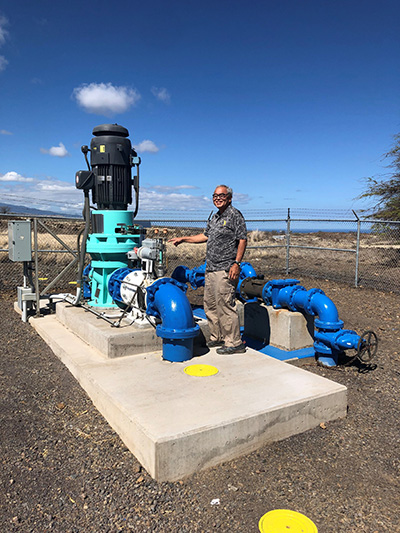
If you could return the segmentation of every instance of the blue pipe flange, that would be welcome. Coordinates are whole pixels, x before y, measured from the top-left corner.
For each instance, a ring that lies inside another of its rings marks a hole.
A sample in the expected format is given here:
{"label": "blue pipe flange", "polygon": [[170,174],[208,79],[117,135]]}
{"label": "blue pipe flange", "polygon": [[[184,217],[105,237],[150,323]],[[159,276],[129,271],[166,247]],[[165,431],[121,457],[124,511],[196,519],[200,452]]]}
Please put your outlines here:
{"label": "blue pipe flange", "polygon": [[285,306],[289,306],[290,300],[290,296],[291,292],[295,286],[299,283],[299,280],[293,279],[284,279],[280,280],[272,280],[267,283],[267,288],[263,291],[263,295],[272,305],[275,309],[279,309]]}
{"label": "blue pipe flange", "polygon": [[[285,279],[281,280],[273,280],[274,285],[272,289],[272,303],[273,307],[277,309],[282,307],[283,302],[285,293],[290,295],[291,291],[298,292],[294,289],[297,289],[297,285],[299,282],[299,280],[293,279]],[[289,302],[284,302],[289,305],[290,299]]]}
{"label": "blue pipe flange", "polygon": [[133,271],[133,269],[127,267],[123,267],[115,270],[111,275],[108,282],[108,291],[114,302],[119,303],[124,303],[121,294],[121,286],[124,279],[127,275]]}
{"label": "blue pipe flange", "polygon": [[341,329],[344,323],[342,320],[340,320],[333,322],[329,322],[318,319],[315,319],[314,323],[316,328],[317,328],[324,331],[329,331],[336,332]]}
{"label": "blue pipe flange", "polygon": [[262,292],[262,298],[265,304],[267,305],[271,305],[272,301],[272,288],[269,281],[264,286]]}
{"label": "blue pipe flange", "polygon": [[181,340],[186,339],[190,339],[195,337],[199,334],[200,327],[198,324],[194,324],[194,326],[187,328],[183,328],[179,329],[163,327],[162,324],[156,326],[156,332],[158,336],[164,339],[177,339]]}
{"label": "blue pipe flange", "polygon": [[306,298],[306,303],[304,308],[310,315],[315,316],[315,314],[316,314],[312,308],[312,302],[311,304],[312,297],[316,294],[320,294],[325,296],[325,294],[322,290],[317,288],[314,288],[307,291]]}
{"label": "blue pipe flange", "polygon": [[300,285],[296,286],[292,286],[290,292],[289,297],[289,301],[287,304],[288,308],[292,311],[299,311],[298,306],[294,302],[296,294],[300,291],[307,293],[306,288]]}

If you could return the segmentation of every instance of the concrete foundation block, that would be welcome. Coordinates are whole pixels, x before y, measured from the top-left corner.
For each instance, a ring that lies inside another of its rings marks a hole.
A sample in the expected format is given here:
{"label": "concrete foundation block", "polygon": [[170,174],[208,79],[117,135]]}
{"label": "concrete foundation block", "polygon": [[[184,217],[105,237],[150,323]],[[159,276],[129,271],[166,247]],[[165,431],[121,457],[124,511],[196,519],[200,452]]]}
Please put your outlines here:
{"label": "concrete foundation block", "polygon": [[247,336],[266,342],[264,343],[288,351],[297,350],[313,346],[314,318],[309,315],[304,315],[299,312],[293,312],[286,309],[275,309],[262,303],[255,302],[253,303],[246,303],[244,307],[244,334]]}
{"label": "concrete foundation block", "polygon": [[[146,353],[156,351],[162,349],[162,339],[156,335],[156,331],[154,327],[149,324],[141,325],[122,323],[121,327],[117,328],[111,326],[111,324],[93,314],[82,307],[76,307],[64,302],[61,302],[56,304],[56,316],[59,321],[76,335],[90,346],[98,350],[103,357],[111,359]],[[195,345],[205,345],[206,341],[205,337],[208,333],[207,321],[203,320],[197,320],[201,327],[200,333],[194,340]],[[111,314],[118,314],[115,310],[106,310]]]}

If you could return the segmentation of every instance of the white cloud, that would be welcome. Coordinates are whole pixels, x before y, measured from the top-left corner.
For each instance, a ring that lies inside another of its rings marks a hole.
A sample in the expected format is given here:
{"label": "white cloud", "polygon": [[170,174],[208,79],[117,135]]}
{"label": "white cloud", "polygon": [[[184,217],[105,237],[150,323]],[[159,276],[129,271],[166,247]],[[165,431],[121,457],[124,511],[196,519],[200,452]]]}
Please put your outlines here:
{"label": "white cloud", "polygon": [[187,211],[196,212],[212,207],[211,199],[203,196],[197,196],[186,194],[173,192],[167,193],[160,192],[142,187],[140,191],[140,212],[148,211],[189,212]]}
{"label": "white cloud", "polygon": [[[10,171],[0,177],[2,200],[15,205],[28,205],[34,208],[81,216],[84,196],[81,190],[76,189],[73,179],[68,181],[63,181],[53,177],[29,178],[23,176],[14,171]],[[162,216],[173,217],[177,216],[181,218],[206,220],[211,210],[215,210],[211,198],[196,191],[192,193],[191,189],[196,189],[195,185],[168,186],[158,185],[157,186],[145,187],[140,188],[139,218],[159,217],[155,212]],[[248,198],[247,195],[238,194],[234,194],[234,200],[245,202]],[[187,193],[181,190],[187,188]]]}
{"label": "white cloud", "polygon": [[233,203],[238,202],[236,203],[247,204],[250,200],[250,198],[248,194],[239,193],[235,193],[235,190],[233,193]]}
{"label": "white cloud", "polygon": [[33,178],[25,177],[21,175],[14,171],[10,171],[5,174],[1,175],[0,176],[0,181],[7,182],[25,182],[25,183],[29,182],[33,182],[34,180]]}
{"label": "white cloud", "polygon": [[6,17],[2,16],[0,16],[0,45],[3,45],[8,37],[8,30],[7,32],[6,27],[8,24],[8,20]]}
{"label": "white cloud", "polygon": [[156,153],[160,150],[159,149],[153,141],[149,140],[143,140],[142,142],[137,145],[134,146],[134,147],[136,151],[141,153],[145,152]]}
{"label": "white cloud", "polygon": [[152,87],[151,90],[152,94],[159,100],[165,103],[169,104],[171,100],[171,96],[166,88],[162,88]]}
{"label": "white cloud", "polygon": [[28,205],[34,208],[44,210],[50,210],[55,212],[64,213],[80,216],[82,211],[83,202],[84,198],[82,192],[75,187],[74,182],[65,182],[52,177],[37,179],[39,178],[24,178],[15,172],[9,172],[2,177],[0,175],[0,181],[8,181],[8,183],[2,183],[2,199],[11,205]]}
{"label": "white cloud", "polygon": [[41,153],[48,154],[55,157],[59,157],[62,158],[70,155],[69,153],[62,142],[60,142],[58,146],[54,146],[49,149],[40,148]]}
{"label": "white cloud", "polygon": [[4,56],[0,56],[0,72],[4,70],[7,66],[8,65],[8,61]]}
{"label": "white cloud", "polygon": [[[0,46],[4,45],[8,37],[8,32],[5,27],[7,26],[8,22],[7,18],[3,16],[0,16]],[[8,60],[2,55],[0,57],[0,72],[2,72],[6,68],[8,64]]]}
{"label": "white cloud", "polygon": [[7,130],[2,129],[1,131],[0,129],[0,134],[3,135],[13,135],[13,133]]}
{"label": "white cloud", "polygon": [[141,97],[139,93],[134,89],[122,86],[114,86],[110,83],[92,83],[90,84],[84,84],[79,87],[74,89],[73,96],[84,110],[89,113],[109,116],[113,114],[118,114],[126,112],[129,108],[137,103]]}
{"label": "white cloud", "polygon": [[63,182],[43,181],[41,181],[37,183],[37,189],[42,191],[46,191],[67,192],[75,191],[76,189],[77,188],[73,185],[68,185],[67,183]]}
{"label": "white cloud", "polygon": [[198,189],[198,187],[193,185],[187,185],[171,186],[157,185],[153,187],[153,188],[158,191],[167,192],[185,189]]}

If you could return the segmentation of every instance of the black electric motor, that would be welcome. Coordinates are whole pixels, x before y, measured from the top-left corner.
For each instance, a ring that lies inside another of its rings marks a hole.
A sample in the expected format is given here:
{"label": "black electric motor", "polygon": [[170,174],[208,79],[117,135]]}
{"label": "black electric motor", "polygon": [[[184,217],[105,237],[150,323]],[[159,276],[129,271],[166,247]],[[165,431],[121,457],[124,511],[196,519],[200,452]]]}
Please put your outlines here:
{"label": "black electric motor", "polygon": [[[91,190],[93,203],[97,204],[98,209],[119,210],[126,210],[128,205],[132,203],[132,186],[134,186],[136,194],[136,204],[138,204],[139,176],[139,167],[140,161],[128,138],[129,134],[127,129],[117,124],[105,124],[94,127],[93,132],[94,137],[91,141],[90,149],[83,145],[81,149],[84,154],[90,171],[79,171],[76,175],[76,187],[80,189]],[[137,174],[132,181],[131,169],[134,165],[138,167]],[[90,165],[86,156],[90,150]]]}

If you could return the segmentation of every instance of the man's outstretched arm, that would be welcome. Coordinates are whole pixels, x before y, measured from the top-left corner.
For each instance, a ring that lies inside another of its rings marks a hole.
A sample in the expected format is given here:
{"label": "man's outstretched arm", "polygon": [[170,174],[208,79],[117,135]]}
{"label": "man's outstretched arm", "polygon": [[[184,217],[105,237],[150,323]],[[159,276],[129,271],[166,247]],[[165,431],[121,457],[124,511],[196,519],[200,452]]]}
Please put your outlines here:
{"label": "man's outstretched arm", "polygon": [[199,234],[195,235],[187,236],[172,238],[167,241],[177,246],[182,243],[192,243],[197,244],[206,242],[209,239],[206,235],[202,234]]}

